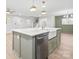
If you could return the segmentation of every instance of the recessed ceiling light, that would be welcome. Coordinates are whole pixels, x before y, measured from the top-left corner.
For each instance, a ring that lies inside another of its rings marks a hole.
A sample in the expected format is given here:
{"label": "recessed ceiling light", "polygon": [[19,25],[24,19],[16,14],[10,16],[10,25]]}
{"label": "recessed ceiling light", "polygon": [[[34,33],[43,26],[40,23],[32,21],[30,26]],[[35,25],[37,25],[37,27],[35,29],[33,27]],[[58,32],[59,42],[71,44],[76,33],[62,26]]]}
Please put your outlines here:
{"label": "recessed ceiling light", "polygon": [[43,6],[41,7],[46,7],[45,4],[47,2],[43,1],[42,2]]}

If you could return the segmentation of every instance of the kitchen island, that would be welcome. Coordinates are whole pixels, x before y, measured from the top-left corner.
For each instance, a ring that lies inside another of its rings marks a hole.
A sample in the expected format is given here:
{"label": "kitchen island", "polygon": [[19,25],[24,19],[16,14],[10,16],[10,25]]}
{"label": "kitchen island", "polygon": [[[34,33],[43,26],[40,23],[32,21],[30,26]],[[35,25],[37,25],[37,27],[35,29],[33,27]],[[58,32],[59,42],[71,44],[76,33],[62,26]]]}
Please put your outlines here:
{"label": "kitchen island", "polygon": [[[52,28],[48,29],[50,28],[40,29],[35,28],[32,28],[28,29],[14,29],[13,32],[13,44],[12,48],[13,46],[13,51],[15,51],[16,55],[20,57],[18,58],[25,59],[48,59],[48,52],[50,55],[51,52],[55,50],[55,48],[57,48],[60,43],[59,36],[60,29],[58,28]],[[37,40],[38,39],[40,40]]]}

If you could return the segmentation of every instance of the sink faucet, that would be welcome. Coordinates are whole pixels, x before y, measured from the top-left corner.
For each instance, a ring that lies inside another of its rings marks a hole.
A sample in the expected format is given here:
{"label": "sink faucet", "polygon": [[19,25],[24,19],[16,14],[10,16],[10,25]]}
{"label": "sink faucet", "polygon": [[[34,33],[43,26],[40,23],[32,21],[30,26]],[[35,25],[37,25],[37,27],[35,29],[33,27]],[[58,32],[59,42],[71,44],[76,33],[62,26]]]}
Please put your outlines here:
{"label": "sink faucet", "polygon": [[44,21],[42,24],[42,30],[46,27],[46,23]]}
{"label": "sink faucet", "polygon": [[46,27],[42,26],[42,30]]}

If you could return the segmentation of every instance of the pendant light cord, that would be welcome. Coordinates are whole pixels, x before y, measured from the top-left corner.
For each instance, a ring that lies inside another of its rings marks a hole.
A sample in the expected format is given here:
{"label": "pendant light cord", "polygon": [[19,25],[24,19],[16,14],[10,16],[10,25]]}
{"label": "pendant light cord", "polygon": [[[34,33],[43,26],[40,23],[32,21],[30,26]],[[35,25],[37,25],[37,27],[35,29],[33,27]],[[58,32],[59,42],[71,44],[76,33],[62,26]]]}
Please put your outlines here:
{"label": "pendant light cord", "polygon": [[33,0],[33,4],[35,5],[37,0]]}
{"label": "pendant light cord", "polygon": [[33,1],[33,6],[35,2],[34,1],[34,0]]}

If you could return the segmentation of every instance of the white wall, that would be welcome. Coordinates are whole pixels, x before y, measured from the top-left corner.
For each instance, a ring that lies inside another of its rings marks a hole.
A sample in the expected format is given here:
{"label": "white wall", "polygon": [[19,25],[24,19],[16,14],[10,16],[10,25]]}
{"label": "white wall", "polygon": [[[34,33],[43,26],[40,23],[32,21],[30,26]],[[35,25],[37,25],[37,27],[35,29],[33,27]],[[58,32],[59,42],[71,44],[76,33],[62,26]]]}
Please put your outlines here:
{"label": "white wall", "polygon": [[43,27],[48,27],[52,28],[55,27],[55,17],[53,16],[49,16],[44,18],[39,18],[39,21],[36,27],[40,27],[45,26]]}
{"label": "white wall", "polygon": [[68,14],[69,14],[73,13],[73,9],[65,9],[67,10],[56,11],[58,12],[53,12],[52,15],[57,16]]}
{"label": "white wall", "polygon": [[27,17],[29,18],[25,17],[13,16],[7,16],[7,21],[6,28],[6,32],[11,32],[13,28],[14,29],[23,28],[28,28],[32,27],[32,22],[34,21],[31,21],[35,19],[32,17]]}
{"label": "white wall", "polygon": [[[28,17],[14,16],[7,16],[7,21],[6,28],[6,32],[10,32],[14,29],[25,28],[32,28],[33,27],[33,23],[35,19],[35,17]],[[44,18],[39,18],[39,19],[38,25],[35,26],[39,27],[43,27],[41,26],[50,27],[55,27],[55,17],[53,16],[49,16]]]}

